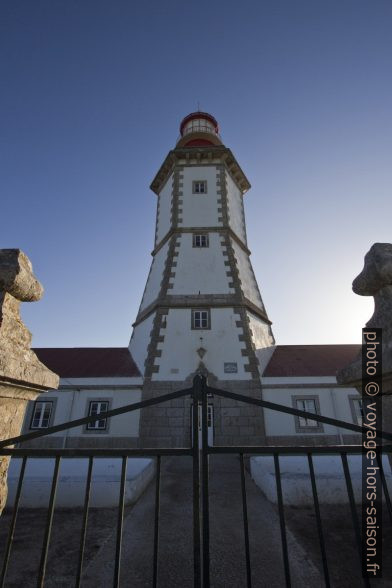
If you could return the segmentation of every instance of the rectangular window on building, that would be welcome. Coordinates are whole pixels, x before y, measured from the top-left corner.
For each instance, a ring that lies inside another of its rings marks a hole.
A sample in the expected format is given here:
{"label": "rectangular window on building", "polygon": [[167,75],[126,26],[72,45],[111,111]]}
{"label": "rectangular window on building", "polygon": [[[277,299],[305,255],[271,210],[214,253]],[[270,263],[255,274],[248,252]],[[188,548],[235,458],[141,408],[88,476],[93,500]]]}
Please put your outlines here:
{"label": "rectangular window on building", "polygon": [[362,398],[361,398],[357,396],[355,397],[349,397],[350,404],[353,420],[354,423],[360,425],[358,426],[362,426],[363,422],[363,411]]}
{"label": "rectangular window on building", "polygon": [[[90,401],[89,408],[88,416],[98,415],[109,410],[109,401]],[[106,430],[107,426],[107,419],[103,418],[89,423],[87,425],[87,430]]]}
{"label": "rectangular window on building", "polygon": [[192,309],[192,329],[210,329],[210,310]]}
{"label": "rectangular window on building", "polygon": [[193,194],[206,194],[207,192],[207,181],[205,180],[196,180],[198,181],[193,181],[192,186],[192,190]]}
{"label": "rectangular window on building", "polygon": [[53,401],[35,401],[33,408],[32,417],[30,427],[30,429],[34,429],[49,428],[53,411]]}
{"label": "rectangular window on building", "polygon": [[[313,397],[295,396],[292,398],[293,402],[293,407],[299,410],[313,414],[320,414],[319,400],[317,396]],[[296,432],[307,432],[308,429],[313,431],[322,432],[323,428],[322,424],[314,420],[309,417],[295,416],[295,420]]]}
{"label": "rectangular window on building", "polygon": [[194,234],[193,237],[193,247],[209,247],[209,243],[208,234]]}

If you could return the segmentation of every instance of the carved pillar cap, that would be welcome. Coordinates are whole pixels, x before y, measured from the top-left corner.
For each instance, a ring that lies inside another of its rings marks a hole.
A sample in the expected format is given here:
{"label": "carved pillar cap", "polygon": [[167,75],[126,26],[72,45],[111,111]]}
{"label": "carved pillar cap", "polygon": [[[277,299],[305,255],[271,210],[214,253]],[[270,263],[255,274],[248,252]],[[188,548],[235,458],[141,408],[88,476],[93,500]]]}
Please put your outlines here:
{"label": "carved pillar cap", "polygon": [[[383,394],[392,394],[392,243],[374,243],[366,255],[363,270],[353,281],[352,290],[358,295],[374,297],[374,314],[366,324],[367,328],[382,328],[382,370]],[[361,352],[352,363],[337,372],[337,383],[354,386],[360,391],[362,372]]]}
{"label": "carved pillar cap", "polygon": [[19,301],[37,301],[43,296],[43,287],[33,274],[32,265],[27,256],[20,249],[0,249],[0,290],[7,292]]}
{"label": "carved pillar cap", "polygon": [[44,365],[38,359],[34,352],[30,349],[31,339],[31,334],[22,321],[19,314],[20,301],[32,301],[39,300],[43,293],[43,287],[33,274],[32,266],[27,256],[18,249],[0,249],[0,397],[11,397],[14,389],[15,396],[25,395],[27,390],[39,392],[58,387],[59,378]]}
{"label": "carved pillar cap", "polygon": [[353,292],[359,295],[366,296],[373,296],[384,287],[392,284],[392,244],[386,243],[375,243],[368,252],[365,257],[365,261],[363,270],[354,280],[352,286]]}

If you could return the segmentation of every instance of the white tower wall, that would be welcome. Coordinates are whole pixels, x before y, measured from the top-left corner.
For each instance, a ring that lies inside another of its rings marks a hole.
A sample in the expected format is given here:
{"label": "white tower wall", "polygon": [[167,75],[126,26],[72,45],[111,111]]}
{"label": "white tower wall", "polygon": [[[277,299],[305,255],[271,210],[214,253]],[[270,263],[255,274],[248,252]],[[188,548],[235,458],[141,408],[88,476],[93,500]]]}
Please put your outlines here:
{"label": "white tower wall", "polygon": [[171,225],[171,217],[172,213],[171,208],[172,204],[173,176],[170,174],[160,193],[157,204],[156,234],[155,235],[155,247],[163,239],[170,229]]}
{"label": "white tower wall", "polygon": [[[222,145],[216,133],[216,121],[209,115],[197,112],[196,127],[185,125],[182,138],[165,160],[151,186],[158,198],[155,246],[151,268],[130,343],[130,350],[144,378],[144,399],[182,387],[198,371],[209,375],[217,386],[257,397],[261,396],[258,350],[274,346],[274,339],[253,271],[247,247],[243,197],[250,185],[230,150]],[[170,428],[172,414],[160,419],[151,407],[141,419],[141,432],[144,443],[167,443],[169,439],[180,445],[184,443],[184,434],[189,434],[189,413],[184,404],[183,423],[175,433]],[[259,413],[249,417],[251,422],[242,441],[251,443],[258,439],[263,429],[262,418]],[[227,420],[217,421],[217,436],[223,444],[238,429],[237,425],[227,427]],[[201,311],[205,320],[202,325],[194,319]],[[200,122],[204,115],[210,124],[203,127]],[[238,408],[238,415],[242,415],[243,408]],[[153,426],[158,423],[160,434]]]}
{"label": "white tower wall", "polygon": [[229,226],[233,231],[242,241],[245,245],[247,244],[245,220],[243,203],[242,199],[243,195],[228,172],[226,172],[227,194],[228,206]]}
{"label": "white tower wall", "polygon": [[231,241],[239,273],[239,278],[241,281],[241,286],[245,297],[258,307],[264,310],[264,306],[261,297],[250,260],[249,255],[232,239]]}
{"label": "white tower wall", "polygon": [[211,329],[200,331],[191,329],[191,312],[187,309],[180,309],[170,310],[166,318],[166,328],[161,329],[160,333],[164,336],[164,341],[158,343],[158,348],[161,352],[161,356],[157,358],[156,363],[161,369],[151,377],[155,381],[176,380],[183,381],[198,369],[200,358],[196,352],[201,346],[207,350],[203,360],[205,367],[219,379],[224,380],[228,378],[224,371],[224,364],[228,362],[237,364],[238,372],[230,375],[232,380],[249,380],[252,376],[244,369],[249,360],[240,354],[246,345],[237,339],[242,333],[242,329],[237,327],[235,316],[230,308],[219,308],[211,311]]}
{"label": "white tower wall", "polygon": [[154,314],[151,314],[136,327],[133,331],[130,343],[130,351],[135,362],[141,374],[143,374],[145,370],[145,361],[147,360],[148,350],[148,346],[150,343],[150,339],[152,328],[153,328]]}
{"label": "white tower wall", "polygon": [[169,242],[166,242],[157,252],[154,257],[151,266],[141,304],[140,311],[145,309],[158,298],[160,291],[163,274],[168,254]]}
{"label": "white tower wall", "polygon": [[171,293],[172,295],[203,294],[211,294],[220,293],[224,294],[233,293],[234,289],[229,287],[229,279],[227,275],[226,266],[224,265],[225,259],[222,253],[221,238],[217,232],[208,233],[209,247],[193,247],[193,238],[196,233],[190,232],[182,234],[179,238],[179,254],[177,258],[176,277]]}
{"label": "white tower wall", "polygon": [[[184,167],[182,174],[182,213],[178,222],[178,227],[211,227],[222,226],[222,222],[219,219],[217,185],[217,177],[216,166],[209,165],[198,166]],[[206,181],[207,190],[207,194],[192,194],[193,181]]]}

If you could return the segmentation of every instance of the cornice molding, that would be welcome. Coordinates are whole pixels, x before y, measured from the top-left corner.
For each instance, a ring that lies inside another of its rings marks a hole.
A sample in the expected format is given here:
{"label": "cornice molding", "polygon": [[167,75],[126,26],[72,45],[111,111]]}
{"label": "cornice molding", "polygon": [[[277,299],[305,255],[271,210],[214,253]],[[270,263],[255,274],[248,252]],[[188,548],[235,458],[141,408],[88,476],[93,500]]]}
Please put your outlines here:
{"label": "cornice molding", "polygon": [[224,146],[219,146],[193,147],[184,148],[180,147],[170,151],[152,182],[150,188],[155,194],[159,194],[168,177],[177,163],[182,161],[182,164],[193,161],[197,164],[215,164],[217,160],[225,165],[236,184],[243,194],[250,189],[251,185],[230,149]]}
{"label": "cornice molding", "polygon": [[172,227],[161,240],[150,254],[154,257],[158,252],[170,238],[173,234],[190,233],[198,233],[202,232],[205,233],[209,232],[226,233],[236,242],[247,255],[251,255],[251,252],[237,234],[230,227],[224,226],[203,226],[199,227]]}
{"label": "cornice molding", "polygon": [[166,310],[183,308],[206,307],[213,309],[218,308],[242,308],[249,311],[271,326],[272,323],[264,312],[252,302],[245,297],[234,294],[208,294],[202,295],[196,294],[194,295],[168,295],[159,297],[153,302],[140,312],[132,326],[136,327],[153,313],[158,310]]}

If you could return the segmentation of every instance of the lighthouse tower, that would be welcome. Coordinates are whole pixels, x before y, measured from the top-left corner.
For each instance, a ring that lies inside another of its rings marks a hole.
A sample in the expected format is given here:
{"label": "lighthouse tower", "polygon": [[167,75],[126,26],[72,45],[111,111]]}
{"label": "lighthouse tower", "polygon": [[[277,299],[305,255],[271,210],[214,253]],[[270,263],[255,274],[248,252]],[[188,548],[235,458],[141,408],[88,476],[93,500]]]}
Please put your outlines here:
{"label": "lighthouse tower", "polygon": [[[150,186],[157,196],[156,228],[152,262],[130,343],[130,351],[144,377],[144,399],[187,387],[196,373],[204,373],[214,386],[257,398],[261,397],[258,351],[275,345],[271,327],[252,268],[247,241],[243,197],[251,186],[231,151],[221,143],[217,121],[209,113],[195,112],[185,117],[180,124],[180,136],[174,149],[170,151]],[[263,420],[259,410],[243,405],[220,405],[220,399],[212,398],[209,413],[210,441],[217,443],[259,443],[264,434]],[[175,401],[172,406],[142,410],[140,435],[143,446],[189,444],[191,408],[185,401]]]}

